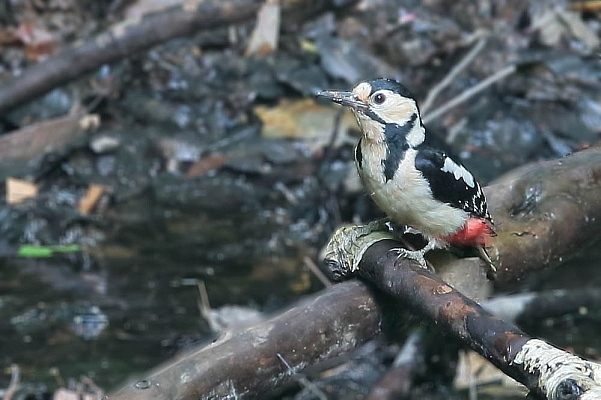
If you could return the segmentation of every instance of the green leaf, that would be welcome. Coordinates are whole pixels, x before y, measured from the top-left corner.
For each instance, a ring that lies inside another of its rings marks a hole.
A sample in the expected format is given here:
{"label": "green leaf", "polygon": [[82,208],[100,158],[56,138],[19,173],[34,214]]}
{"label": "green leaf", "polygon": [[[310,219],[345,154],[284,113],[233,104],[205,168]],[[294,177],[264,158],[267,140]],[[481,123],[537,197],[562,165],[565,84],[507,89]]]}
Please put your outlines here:
{"label": "green leaf", "polygon": [[44,258],[51,257],[57,253],[72,253],[77,252],[81,250],[80,246],[75,244],[70,245],[56,245],[46,246],[28,245],[24,245],[20,246],[17,255],[21,257],[32,258]]}

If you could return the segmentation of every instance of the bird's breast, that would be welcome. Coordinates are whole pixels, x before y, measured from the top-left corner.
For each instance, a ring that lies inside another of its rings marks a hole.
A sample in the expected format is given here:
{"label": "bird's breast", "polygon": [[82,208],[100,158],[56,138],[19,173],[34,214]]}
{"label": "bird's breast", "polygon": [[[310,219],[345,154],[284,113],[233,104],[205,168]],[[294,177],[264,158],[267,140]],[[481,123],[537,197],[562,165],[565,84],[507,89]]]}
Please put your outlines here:
{"label": "bird's breast", "polygon": [[365,189],[381,210],[398,223],[414,227],[428,237],[440,237],[449,235],[459,230],[467,219],[467,214],[462,210],[437,201],[433,197],[428,182],[415,167],[416,150],[411,148],[406,151],[399,163],[394,175],[391,179],[387,179],[384,172],[387,156],[385,146],[376,146],[363,140],[360,144],[361,164],[357,163],[358,171]]}

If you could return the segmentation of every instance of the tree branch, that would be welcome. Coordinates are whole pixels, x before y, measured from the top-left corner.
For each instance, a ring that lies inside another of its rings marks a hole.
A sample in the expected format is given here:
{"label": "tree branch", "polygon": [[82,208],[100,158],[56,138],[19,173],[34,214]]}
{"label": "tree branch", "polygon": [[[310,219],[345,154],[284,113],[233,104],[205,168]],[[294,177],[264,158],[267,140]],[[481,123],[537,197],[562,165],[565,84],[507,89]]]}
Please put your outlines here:
{"label": "tree branch", "polygon": [[[544,341],[530,338],[516,326],[493,315],[452,287],[435,274],[419,265],[416,261],[398,257],[394,249],[400,247],[392,232],[389,239],[382,238],[365,249],[366,238],[375,234],[358,225],[355,236],[348,240],[351,227],[338,229],[328,247],[328,265],[338,271],[348,271],[340,275],[347,278],[357,276],[369,282],[382,292],[395,299],[404,309],[410,309],[431,321],[444,333],[452,336],[484,357],[506,374],[535,392],[550,400],[569,399],[596,399],[601,393],[601,365],[587,361],[550,345]],[[357,254],[361,254],[359,263],[355,263]],[[345,256],[351,254],[350,259]]]}
{"label": "tree branch", "polygon": [[427,115],[434,102],[440,93],[453,82],[458,75],[468,67],[485,46],[487,39],[486,37],[482,37],[477,42],[470,50],[447,74],[444,78],[430,89],[425,99],[421,104],[421,112],[424,116]]}
{"label": "tree branch", "polygon": [[485,189],[498,235],[494,240],[492,252],[497,254],[498,282],[509,282],[521,278],[532,271],[556,265],[566,260],[578,251],[601,239],[601,155],[601,147],[595,147],[560,159],[539,163],[534,163],[517,169],[505,175]]}
{"label": "tree branch", "polygon": [[517,65],[509,65],[483,80],[476,85],[464,91],[449,101],[443,104],[439,107],[423,116],[423,122],[427,124],[428,123],[439,118],[451,109],[468,100],[475,95],[481,92],[492,85],[517,71]]}
{"label": "tree branch", "polygon": [[112,400],[177,399],[223,399],[227,398],[246,399],[260,398],[263,394],[291,378],[291,371],[278,359],[279,354],[290,366],[292,371],[297,372],[312,364],[345,353],[378,334],[380,330],[381,312],[370,291],[362,284],[356,281],[334,286],[326,291],[300,302],[287,311],[261,324],[236,333],[229,332],[217,341],[186,355],[171,363],[159,367],[144,378],[128,385],[108,398]]}

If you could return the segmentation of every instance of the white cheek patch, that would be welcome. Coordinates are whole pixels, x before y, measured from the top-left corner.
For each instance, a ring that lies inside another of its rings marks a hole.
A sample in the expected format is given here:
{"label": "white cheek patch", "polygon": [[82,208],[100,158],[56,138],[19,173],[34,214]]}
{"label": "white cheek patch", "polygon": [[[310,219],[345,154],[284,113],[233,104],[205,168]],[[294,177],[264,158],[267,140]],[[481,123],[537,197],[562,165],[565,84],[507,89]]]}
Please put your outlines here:
{"label": "white cheek patch", "polygon": [[418,114],[418,111],[414,101],[399,95],[390,91],[384,91],[387,101],[380,105],[373,105],[374,110],[385,122],[401,124],[410,119],[413,114]]}
{"label": "white cheek patch", "polygon": [[475,183],[474,184],[474,179],[471,173],[466,169],[464,167],[457,164],[451,159],[447,157],[444,162],[442,169],[442,171],[452,173],[456,180],[463,179],[470,187],[474,187]]}

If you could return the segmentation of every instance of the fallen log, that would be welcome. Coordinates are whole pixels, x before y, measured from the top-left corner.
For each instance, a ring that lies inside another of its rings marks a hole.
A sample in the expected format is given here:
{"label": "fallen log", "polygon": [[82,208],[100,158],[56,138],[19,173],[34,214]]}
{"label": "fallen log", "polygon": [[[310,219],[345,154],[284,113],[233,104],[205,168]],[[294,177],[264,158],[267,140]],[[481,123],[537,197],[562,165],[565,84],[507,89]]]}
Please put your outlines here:
{"label": "fallen log", "polygon": [[66,50],[38,64],[31,66],[20,75],[5,82],[0,86],[0,112],[4,112],[46,93],[52,89],[75,79],[98,68],[102,65],[124,58],[170,39],[186,35],[198,30],[213,28],[250,19],[255,15],[260,3],[256,1],[230,0],[226,2],[205,1],[187,1],[177,8],[149,16],[138,21],[127,20],[117,25],[82,44]]}
{"label": "fallen log", "polygon": [[278,355],[288,363],[293,371],[297,372],[308,366],[350,351],[359,345],[372,338],[380,332],[381,312],[371,292],[365,285],[355,281],[333,286],[327,290],[303,300],[279,315],[260,324],[238,332],[228,332],[218,340],[202,348],[180,357],[174,361],[158,367],[146,376],[135,381],[108,397],[112,400],[175,399],[252,399],[259,398],[291,377],[291,371],[280,360]]}

